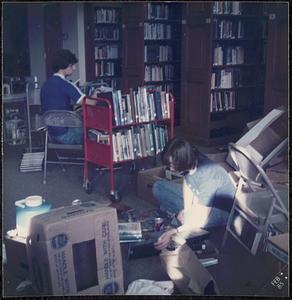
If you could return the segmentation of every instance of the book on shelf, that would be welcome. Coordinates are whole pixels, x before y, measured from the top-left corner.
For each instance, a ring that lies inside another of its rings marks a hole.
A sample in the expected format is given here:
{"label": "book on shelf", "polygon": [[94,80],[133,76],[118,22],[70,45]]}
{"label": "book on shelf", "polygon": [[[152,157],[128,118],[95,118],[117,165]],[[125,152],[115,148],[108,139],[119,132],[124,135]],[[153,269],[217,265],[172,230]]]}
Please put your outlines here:
{"label": "book on shelf", "polygon": [[113,8],[96,8],[95,11],[95,23],[118,23],[119,19],[119,12],[117,9]]}
{"label": "book on shelf", "polygon": [[147,40],[169,40],[172,38],[171,31],[171,26],[170,24],[158,23],[149,23],[145,22],[144,25],[144,39]]}
{"label": "book on shelf", "polygon": [[120,37],[120,35],[119,28],[112,28],[100,26],[94,28],[94,40],[97,41],[103,41],[101,42],[110,41],[119,41]]}
{"label": "book on shelf", "polygon": [[103,45],[99,46],[95,46],[95,59],[118,59],[119,56],[118,45]]}
{"label": "book on shelf", "polygon": [[241,46],[234,46],[236,47],[228,46],[227,47],[221,46],[217,46],[214,48],[213,55],[213,66],[230,65],[243,64],[244,62],[244,48]]}
{"label": "book on shelf", "polygon": [[242,82],[242,77],[241,73],[239,69],[223,69],[221,70],[213,70],[211,77],[211,89],[222,88],[226,89],[231,88],[233,88],[241,86]]}
{"label": "book on shelf", "polygon": [[106,144],[110,144],[109,134],[106,132],[100,131],[92,128],[88,130],[88,138],[93,141],[97,141],[95,142]]}
{"label": "book on shelf", "polygon": [[241,20],[225,20],[227,19],[220,20],[215,18],[213,21],[213,35],[214,39],[240,39],[245,37],[245,33],[243,21]]}
{"label": "book on shelf", "polygon": [[146,18],[150,20],[150,19],[159,20],[167,20],[169,17],[169,8],[167,4],[159,3],[160,4],[148,3],[146,7]]}
{"label": "book on shelf", "polygon": [[113,133],[113,144],[112,144],[114,156],[112,161],[116,162],[156,155],[162,151],[166,144],[168,140],[168,130],[166,125],[157,126],[157,125],[150,123],[137,126],[132,126],[131,128],[119,130]]}
{"label": "book on shelf", "polygon": [[214,4],[213,9],[213,13],[221,15],[222,14],[241,15],[242,13],[242,4],[238,1],[215,1]]}
{"label": "book on shelf", "polygon": [[211,95],[210,112],[226,111],[233,110],[237,109],[236,108],[236,99],[237,95],[235,91],[219,91],[217,92],[211,92]]}

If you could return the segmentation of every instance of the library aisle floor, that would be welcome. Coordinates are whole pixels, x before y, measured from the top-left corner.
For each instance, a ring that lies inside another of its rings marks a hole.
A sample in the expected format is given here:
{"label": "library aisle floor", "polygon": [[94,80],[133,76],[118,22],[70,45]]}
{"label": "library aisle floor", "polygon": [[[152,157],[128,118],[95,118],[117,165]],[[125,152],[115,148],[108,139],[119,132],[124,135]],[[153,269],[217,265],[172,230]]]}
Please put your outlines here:
{"label": "library aisle floor", "polygon": [[[23,149],[18,146],[3,146],[3,161],[2,184],[3,188],[2,207],[2,237],[8,230],[16,228],[16,211],[14,202],[30,195],[40,195],[52,204],[53,208],[70,205],[73,200],[78,199],[85,201],[95,201],[106,207],[111,202],[105,197],[108,193],[108,180],[107,171],[101,172],[96,172],[93,191],[89,196],[82,189],[83,171],[82,166],[67,166],[64,173],[59,165],[48,165],[47,184],[43,185],[42,180],[43,172],[20,173],[19,168],[22,157]],[[280,270],[280,266],[278,261],[268,253],[264,253],[252,256],[230,236],[224,248],[220,249],[224,228],[211,233],[211,240],[219,249],[218,264],[208,267],[217,282],[222,295],[253,295],[288,296],[288,283],[280,290],[270,284]],[[159,256],[128,260],[126,248],[123,244],[122,249],[125,292],[130,283],[136,279],[165,280],[170,280],[160,265]],[[130,167],[125,165],[115,173],[116,183],[120,188],[122,199],[121,203],[125,204],[139,211],[148,211],[155,208],[152,205],[137,198],[136,193],[136,172],[130,172]],[[15,288],[20,284],[11,273],[9,265],[4,265],[2,278],[3,296],[33,296],[32,290],[26,289],[18,293]]]}

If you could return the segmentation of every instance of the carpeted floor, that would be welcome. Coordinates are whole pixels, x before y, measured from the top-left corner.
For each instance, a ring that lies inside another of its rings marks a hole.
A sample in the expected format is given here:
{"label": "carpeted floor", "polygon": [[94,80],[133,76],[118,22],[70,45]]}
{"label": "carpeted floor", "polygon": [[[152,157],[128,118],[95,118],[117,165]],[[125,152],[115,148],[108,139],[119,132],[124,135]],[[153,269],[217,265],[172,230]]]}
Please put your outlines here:
{"label": "carpeted floor", "polygon": [[[108,198],[109,188],[108,171],[96,172],[93,182],[93,192],[89,195],[85,193],[82,187],[83,175],[83,168],[79,166],[68,166],[64,173],[59,166],[49,165],[46,186],[42,182],[42,172],[19,173],[19,168],[23,151],[22,147],[5,146],[3,150],[3,161],[2,184],[3,188],[2,215],[3,236],[9,230],[15,228],[15,201],[22,199],[30,195],[42,195],[54,208],[70,205],[73,200],[78,199],[85,201],[95,201],[102,206],[107,206],[111,203]],[[224,229],[220,228],[211,233],[211,240],[219,249],[218,264],[208,268],[216,280],[222,295],[236,295],[251,296],[255,295],[278,296],[287,296],[288,290],[288,283],[284,282],[284,286],[280,289],[270,284],[282,267],[274,257],[267,253],[261,253],[253,257],[230,236],[224,248],[220,249]],[[121,244],[123,260],[124,280],[125,291],[131,282],[138,279],[170,280],[161,266],[159,256],[128,260],[128,244]],[[152,161],[136,163],[136,171],[131,172],[131,165],[124,165],[122,169],[117,171],[115,175],[116,186],[118,186],[122,197],[121,203],[127,205],[140,212],[150,211],[156,208],[153,205],[138,198],[136,189],[137,171],[142,168],[148,168],[152,166]],[[9,270],[9,260],[3,271],[3,296],[22,296],[33,295],[32,290],[28,288],[18,291],[16,289],[22,280]]]}

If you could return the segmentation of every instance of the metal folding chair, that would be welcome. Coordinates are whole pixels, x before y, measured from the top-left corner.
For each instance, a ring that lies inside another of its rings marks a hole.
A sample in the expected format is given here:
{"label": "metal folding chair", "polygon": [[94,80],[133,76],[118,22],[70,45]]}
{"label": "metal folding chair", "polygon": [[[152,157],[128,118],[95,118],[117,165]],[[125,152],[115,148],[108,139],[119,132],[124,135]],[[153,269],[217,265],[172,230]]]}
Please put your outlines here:
{"label": "metal folding chair", "polygon": [[229,232],[245,249],[255,256],[260,245],[265,246],[265,241],[269,233],[269,228],[282,223],[288,223],[288,212],[287,207],[283,204],[284,197],[288,198],[288,191],[276,189],[273,185],[260,165],[253,160],[246,149],[231,142],[229,149],[231,156],[238,168],[240,174],[240,178],[235,197],[226,228],[225,234],[223,240],[222,247],[224,246]]}
{"label": "metal folding chair", "polygon": [[[82,117],[77,113],[72,111],[60,110],[51,110],[44,113],[43,118],[45,133],[45,151],[44,164],[43,183],[46,184],[46,180],[47,164],[59,164],[82,165],[84,164],[83,149],[83,144],[76,144],[72,145],[55,143],[49,134],[48,129],[49,125],[51,127],[57,126],[58,127],[83,127]],[[75,157],[69,156],[61,156],[58,152],[63,151],[70,152],[78,152],[82,153],[82,156]],[[54,150],[56,154],[57,160],[48,160],[48,150],[50,149]]]}

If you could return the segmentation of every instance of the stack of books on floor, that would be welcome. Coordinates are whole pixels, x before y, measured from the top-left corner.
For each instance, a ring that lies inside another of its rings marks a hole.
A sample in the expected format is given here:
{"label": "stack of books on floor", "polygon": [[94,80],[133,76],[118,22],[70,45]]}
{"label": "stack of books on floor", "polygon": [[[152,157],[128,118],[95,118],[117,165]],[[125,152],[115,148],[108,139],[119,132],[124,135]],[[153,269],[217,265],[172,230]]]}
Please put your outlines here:
{"label": "stack of books on floor", "polygon": [[142,234],[141,223],[139,222],[127,222],[123,223],[118,223],[118,227],[120,243],[122,243],[137,242],[142,241]]}
{"label": "stack of books on floor", "polygon": [[42,165],[44,157],[44,152],[37,152],[33,153],[24,153],[23,156],[20,167],[20,172],[25,172],[42,171]]}

